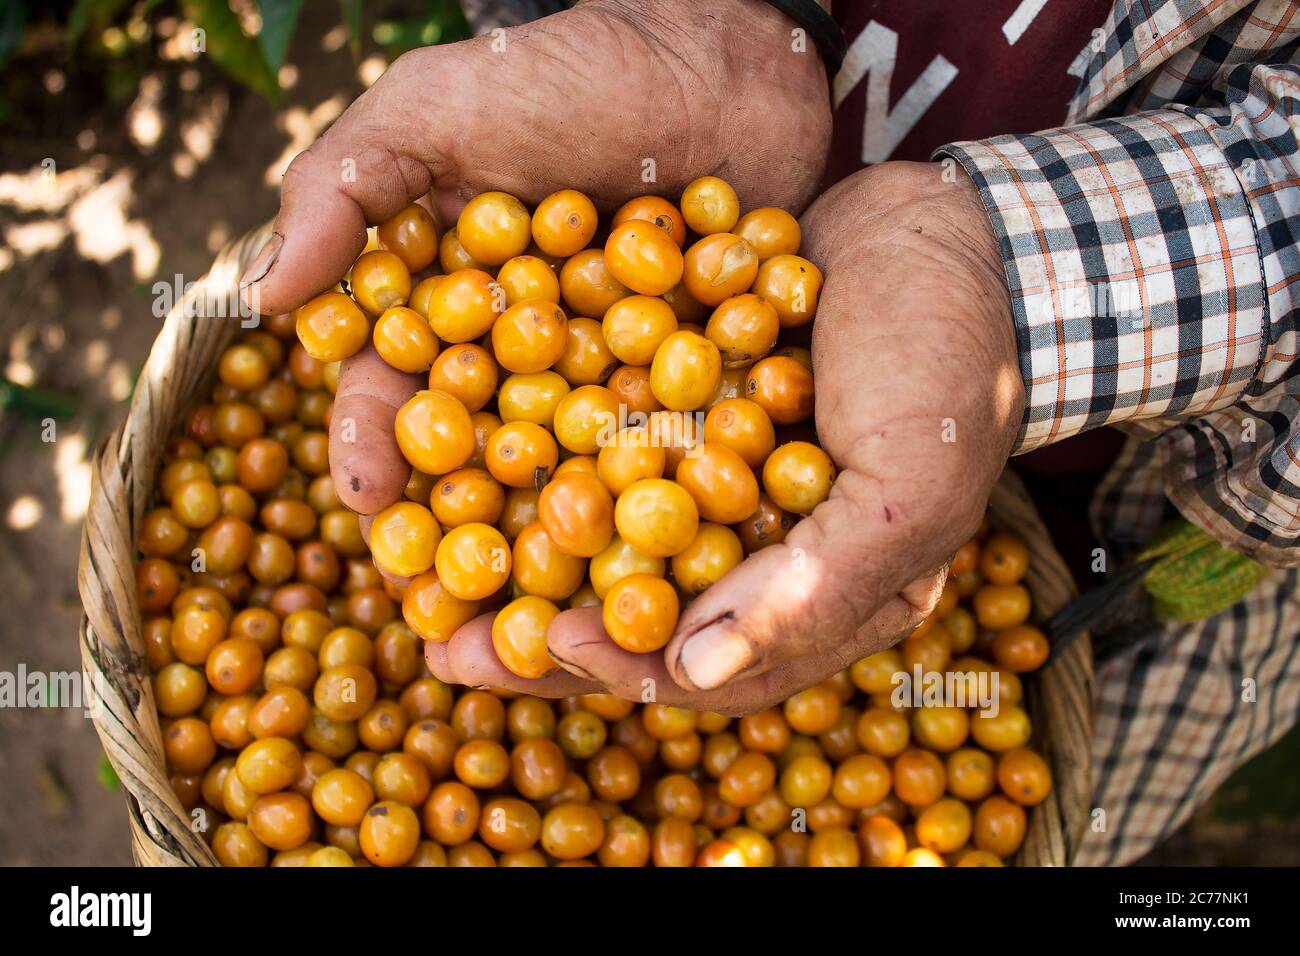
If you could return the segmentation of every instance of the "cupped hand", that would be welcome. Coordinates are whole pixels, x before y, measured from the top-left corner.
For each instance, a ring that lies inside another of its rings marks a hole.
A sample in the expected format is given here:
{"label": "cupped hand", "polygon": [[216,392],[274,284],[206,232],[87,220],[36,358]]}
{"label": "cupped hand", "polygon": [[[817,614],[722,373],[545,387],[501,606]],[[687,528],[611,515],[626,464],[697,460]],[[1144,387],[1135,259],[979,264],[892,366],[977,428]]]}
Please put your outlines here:
{"label": "cupped hand", "polygon": [[[812,198],[824,164],[831,127],[825,70],[815,50],[791,50],[791,23],[773,8],[746,0],[668,0],[646,5],[625,0],[590,0],[572,9],[492,36],[414,51],[399,58],[286,173],[272,239],[249,266],[242,283],[246,304],[265,315],[289,311],[339,281],[364,246],[366,227],[384,221],[417,198],[427,202],[444,225],[452,223],[465,201],[483,190],[504,190],[532,203],[563,187],[583,190],[605,211],[638,194],[676,195],[696,176],[715,173],[733,183],[748,206],[773,205],[799,210]],[[369,346],[342,367],[329,455],[340,500],[362,515],[372,515],[399,498],[410,472],[391,435],[395,412],[420,385],[420,378],[388,369]],[[348,443],[336,433],[348,422]]]}
{"label": "cupped hand", "polygon": [[[683,610],[676,635],[661,655],[628,655],[603,635],[597,610],[566,611],[553,622],[548,637],[551,653],[572,677],[634,699],[645,699],[649,688],[658,702],[739,714],[763,708],[904,637],[932,610],[941,592],[948,560],[980,524],[990,491],[1007,460],[1021,420],[1024,400],[1009,299],[997,243],[974,186],[960,170],[922,164],[889,163],[863,171],[822,195],[802,219],[805,252],[826,274],[813,332],[817,430],[822,445],[841,468],[829,497],[778,544],[758,551]],[[482,649],[452,648],[450,653],[467,657],[493,683],[521,686],[482,661]],[[434,649],[430,662],[445,669],[448,649]]]}

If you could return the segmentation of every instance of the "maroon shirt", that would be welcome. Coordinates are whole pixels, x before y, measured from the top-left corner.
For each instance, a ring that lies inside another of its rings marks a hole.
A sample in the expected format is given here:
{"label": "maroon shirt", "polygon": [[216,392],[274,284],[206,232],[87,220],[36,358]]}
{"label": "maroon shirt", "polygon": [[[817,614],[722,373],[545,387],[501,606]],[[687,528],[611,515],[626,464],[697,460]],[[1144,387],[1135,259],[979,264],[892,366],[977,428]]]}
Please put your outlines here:
{"label": "maroon shirt", "polygon": [[[1097,31],[1112,6],[1111,0],[833,0],[831,11],[844,30],[850,49],[833,85],[834,129],[825,182],[827,186],[871,163],[889,160],[927,160],[934,149],[948,142],[986,138],[1003,133],[1026,133],[1062,125]],[[1103,427],[1017,458],[1016,466],[1083,590],[1095,584],[1085,562],[1094,545],[1084,503],[1123,445],[1121,434]]]}
{"label": "maroon shirt", "polygon": [[867,164],[888,159],[927,160],[932,150],[947,142],[984,138],[1001,133],[1025,133],[1062,125],[1069,98],[1077,87],[1094,31],[1101,27],[1112,5],[1111,0],[832,0],[832,11],[849,41],[849,52],[833,86],[835,117],[827,186]]}

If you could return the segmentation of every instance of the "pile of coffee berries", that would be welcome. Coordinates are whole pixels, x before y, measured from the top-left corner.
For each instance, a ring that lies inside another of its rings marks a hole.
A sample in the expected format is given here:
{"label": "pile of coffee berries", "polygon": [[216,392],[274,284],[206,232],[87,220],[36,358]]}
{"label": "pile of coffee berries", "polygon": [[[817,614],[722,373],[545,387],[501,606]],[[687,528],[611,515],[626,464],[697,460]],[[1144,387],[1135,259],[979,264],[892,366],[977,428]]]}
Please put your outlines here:
{"label": "pile of coffee berries", "polygon": [[[474,197],[439,243],[433,217],[414,204],[380,227],[349,273],[349,290],[324,293],[295,313],[298,336],[309,354],[325,363],[349,358],[371,338],[380,357],[400,371],[427,375],[427,385],[396,413],[396,441],[414,471],[407,498],[375,516],[368,541],[377,566],[404,585],[404,619],[425,640],[444,640],[483,610],[498,608],[492,642],[503,665],[521,678],[537,678],[557,667],[546,651],[546,628],[561,608],[601,604],[608,637],[630,652],[660,651],[675,631],[680,608],[754,551],[782,540],[790,526],[828,496],[836,469],[811,432],[814,375],[805,335],[815,313],[823,276],[814,264],[799,256],[799,222],[779,208],[758,208],[742,216],[735,190],[715,176],[688,185],[678,205],[654,195],[632,199],[602,227],[593,202],[574,189],[553,193],[531,210],[505,192]],[[421,277],[436,264],[445,272]]]}

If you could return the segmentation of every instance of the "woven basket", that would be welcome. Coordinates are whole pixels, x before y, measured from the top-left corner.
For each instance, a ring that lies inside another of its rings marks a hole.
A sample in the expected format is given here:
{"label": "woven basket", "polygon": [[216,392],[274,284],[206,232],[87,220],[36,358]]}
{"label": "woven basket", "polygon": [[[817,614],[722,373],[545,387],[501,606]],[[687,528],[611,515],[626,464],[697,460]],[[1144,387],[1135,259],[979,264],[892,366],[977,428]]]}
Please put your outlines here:
{"label": "woven basket", "polygon": [[[137,864],[149,866],[216,866],[215,858],[172,791],[164,763],[161,732],[153,696],[135,590],[134,570],[139,523],[150,505],[163,448],[191,405],[208,393],[221,352],[240,330],[232,311],[209,308],[212,302],[232,302],[243,268],[271,234],[266,225],[223,248],[210,270],[170,312],[139,377],[127,417],[100,449],[93,464],[92,490],[83,532],[78,578],[84,609],[80,632],[83,667],[93,686],[103,687],[103,705],[95,723],[106,753],[124,786]],[[1026,842],[1014,862],[1020,865],[1064,865],[1071,861],[1087,822],[1090,787],[1090,735],[1091,655],[1087,639],[1076,641],[1027,683],[1028,706],[1034,719],[1036,743],[1052,765],[1056,785],[1049,799],[1031,812]],[[1020,481],[1008,471],[994,491],[989,507],[993,524],[1019,533],[1032,551],[1031,569],[1026,583],[1033,596],[1036,619],[1044,620],[1074,596],[1073,583]]]}

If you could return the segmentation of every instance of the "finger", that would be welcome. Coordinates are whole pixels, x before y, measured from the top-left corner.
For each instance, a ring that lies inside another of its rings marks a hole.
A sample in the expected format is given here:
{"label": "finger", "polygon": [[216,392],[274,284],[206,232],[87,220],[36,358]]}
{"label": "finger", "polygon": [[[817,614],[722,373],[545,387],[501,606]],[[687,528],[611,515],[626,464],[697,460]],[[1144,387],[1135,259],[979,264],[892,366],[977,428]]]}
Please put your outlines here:
{"label": "finger", "polygon": [[448,658],[447,641],[425,641],[424,653],[426,665],[431,673],[439,680],[447,684],[456,684],[454,673],[451,668]]}
{"label": "finger", "polygon": [[342,364],[330,422],[329,459],[336,492],[345,506],[363,515],[372,515],[401,498],[411,470],[395,441],[394,424],[397,411],[422,385],[422,376],[399,372],[383,361],[370,343]]}
{"label": "finger", "polygon": [[931,610],[939,595],[930,578],[925,586],[908,587],[914,573],[905,566],[881,562],[891,556],[901,561],[915,548],[902,547],[879,527],[890,523],[888,506],[881,500],[879,484],[861,472],[845,471],[837,480],[828,499],[791,530],[785,541],[750,556],[686,608],[665,654],[671,674],[682,687],[698,690],[716,689],[743,672],[754,675],[792,658],[826,653],[845,643],[896,595],[905,590],[907,600],[897,607],[914,627]]}
{"label": "finger", "polygon": [[292,310],[339,281],[365,244],[367,225],[382,222],[431,189],[437,176],[451,168],[445,144],[458,143],[458,109],[438,109],[434,120],[428,114],[435,87],[453,53],[421,51],[397,60],[367,92],[357,99],[317,142],[295,159],[285,173],[273,235],[246,270],[240,284],[246,306],[267,315]]}
{"label": "finger", "polygon": [[602,692],[604,688],[592,681],[576,677],[561,670],[536,679],[521,678],[506,669],[499,660],[492,645],[491,628],[495,614],[484,614],[474,619],[458,630],[446,644],[446,663],[453,682],[479,688],[498,688],[543,697],[554,698]]}
{"label": "finger", "polygon": [[552,656],[574,674],[587,674],[620,698],[641,702],[648,700],[667,705],[739,716],[767,708],[810,686],[820,682],[860,658],[897,642],[907,634],[909,620],[905,601],[899,597],[860,628],[849,641],[832,652],[796,658],[749,677],[742,675],[715,690],[699,691],[682,688],[671,678],[662,654],[630,654],[613,643],[601,628],[599,609],[589,608],[563,612],[553,621],[547,636]]}

